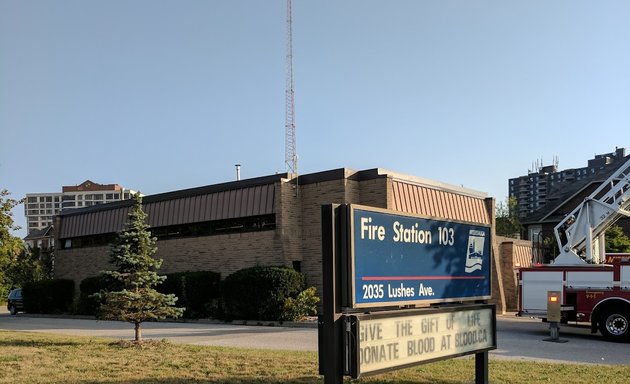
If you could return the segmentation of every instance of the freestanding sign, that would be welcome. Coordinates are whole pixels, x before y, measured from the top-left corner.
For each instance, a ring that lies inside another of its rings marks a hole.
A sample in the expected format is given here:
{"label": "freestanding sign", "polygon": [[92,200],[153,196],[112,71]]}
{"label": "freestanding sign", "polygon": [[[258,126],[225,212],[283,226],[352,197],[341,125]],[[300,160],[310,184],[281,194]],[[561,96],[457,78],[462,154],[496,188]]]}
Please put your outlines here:
{"label": "freestanding sign", "polygon": [[351,228],[352,291],[353,307],[360,308],[390,305],[401,305],[486,299],[490,298],[490,227],[482,225],[409,216],[378,209],[350,206]]}
{"label": "freestanding sign", "polygon": [[319,361],[325,384],[341,384],[345,375],[357,377],[468,354],[475,354],[475,384],[488,383],[488,351],[496,348],[496,324],[495,307],[484,303],[491,295],[491,231],[488,225],[428,218],[357,205],[328,205],[322,207],[323,314],[319,320]]}

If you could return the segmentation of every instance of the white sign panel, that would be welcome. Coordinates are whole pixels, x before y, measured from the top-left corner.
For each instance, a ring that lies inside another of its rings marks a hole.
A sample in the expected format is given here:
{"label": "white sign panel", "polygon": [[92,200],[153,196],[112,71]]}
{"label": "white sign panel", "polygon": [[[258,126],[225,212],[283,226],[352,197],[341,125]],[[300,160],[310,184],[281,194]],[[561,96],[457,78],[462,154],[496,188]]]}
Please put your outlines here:
{"label": "white sign panel", "polygon": [[360,375],[418,363],[426,361],[458,356],[496,348],[494,313],[491,307],[481,307],[483,308],[382,318],[359,319],[358,334],[358,358]]}

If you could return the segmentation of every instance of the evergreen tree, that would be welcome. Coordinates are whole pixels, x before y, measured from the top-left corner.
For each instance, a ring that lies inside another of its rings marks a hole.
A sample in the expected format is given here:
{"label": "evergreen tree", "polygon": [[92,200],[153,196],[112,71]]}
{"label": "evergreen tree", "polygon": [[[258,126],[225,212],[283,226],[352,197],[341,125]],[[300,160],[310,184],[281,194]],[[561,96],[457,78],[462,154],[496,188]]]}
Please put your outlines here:
{"label": "evergreen tree", "polygon": [[149,320],[180,317],[184,309],[174,307],[177,297],[172,294],[162,294],[153,288],[163,282],[167,277],[158,275],[156,271],[161,267],[162,260],[152,258],[157,249],[155,245],[156,239],[151,236],[146,221],[147,215],[142,208],[142,199],[139,193],[133,196],[134,204],[128,215],[128,219],[123,230],[118,233],[115,242],[111,244],[109,253],[111,261],[116,267],[116,271],[104,271],[105,275],[111,278],[116,290],[97,294],[102,301],[98,316],[104,319],[126,321],[134,324],[136,342],[142,341],[141,323]]}

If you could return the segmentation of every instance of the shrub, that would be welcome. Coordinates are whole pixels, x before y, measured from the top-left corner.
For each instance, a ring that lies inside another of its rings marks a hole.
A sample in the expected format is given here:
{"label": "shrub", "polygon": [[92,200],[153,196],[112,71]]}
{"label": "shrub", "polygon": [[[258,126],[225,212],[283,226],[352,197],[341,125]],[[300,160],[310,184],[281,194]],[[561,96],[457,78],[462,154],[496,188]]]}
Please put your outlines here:
{"label": "shrub", "polygon": [[80,291],[76,311],[78,314],[89,315],[95,315],[100,305],[100,300],[93,295],[102,291],[112,290],[114,282],[104,274],[99,274],[99,275],[83,279],[79,285]]}
{"label": "shrub", "polygon": [[72,305],[74,297],[74,281],[67,279],[54,279],[28,283],[23,286],[23,296],[25,311],[31,313],[61,313],[68,312]]}
{"label": "shrub", "polygon": [[312,316],[317,314],[317,303],[321,300],[316,295],[316,287],[310,287],[300,293],[295,300],[291,297],[286,298],[281,319],[287,321],[299,321],[308,316]]}
{"label": "shrub", "polygon": [[289,297],[295,298],[305,287],[304,275],[292,269],[284,267],[253,267],[240,270],[228,276],[224,281],[222,285],[224,310],[227,318],[250,320],[281,320],[284,308],[285,300]]}
{"label": "shrub", "polygon": [[178,297],[177,306],[185,308],[184,317],[191,318],[209,317],[212,313],[213,307],[220,296],[220,274],[212,271],[196,271],[194,272],[185,272],[166,274],[166,280],[161,284],[157,286],[157,290],[162,293],[173,294]]}

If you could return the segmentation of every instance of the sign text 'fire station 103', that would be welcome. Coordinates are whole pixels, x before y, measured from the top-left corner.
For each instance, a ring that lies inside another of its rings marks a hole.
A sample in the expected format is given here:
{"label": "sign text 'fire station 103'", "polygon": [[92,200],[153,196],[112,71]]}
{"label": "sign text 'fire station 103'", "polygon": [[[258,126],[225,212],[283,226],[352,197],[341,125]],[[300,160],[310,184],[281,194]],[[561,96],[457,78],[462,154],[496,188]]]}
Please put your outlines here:
{"label": "sign text 'fire station 103'", "polygon": [[366,320],[359,318],[359,338],[358,348],[359,372],[362,374],[435,359],[466,354],[485,349],[492,349],[495,345],[495,334],[493,330],[493,310],[489,308],[416,315],[392,317]]}
{"label": "sign text 'fire station 103'", "polygon": [[374,210],[352,207],[352,253],[354,293],[352,306],[366,307],[384,304],[412,304],[419,301],[428,302],[440,302],[484,299],[490,297],[490,229],[488,225],[446,221],[396,214],[390,211]]}

